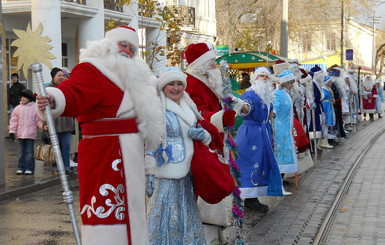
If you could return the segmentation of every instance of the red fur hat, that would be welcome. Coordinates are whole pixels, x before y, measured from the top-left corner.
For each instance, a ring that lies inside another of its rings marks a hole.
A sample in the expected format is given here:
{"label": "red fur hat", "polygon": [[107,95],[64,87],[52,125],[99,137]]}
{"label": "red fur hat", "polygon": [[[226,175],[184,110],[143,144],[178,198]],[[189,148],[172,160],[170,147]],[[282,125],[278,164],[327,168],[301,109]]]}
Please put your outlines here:
{"label": "red fur hat", "polygon": [[188,64],[189,67],[195,66],[199,66],[212,59],[216,60],[217,52],[214,46],[210,44],[204,43],[197,43],[195,44],[190,44],[185,52],[186,57]]}

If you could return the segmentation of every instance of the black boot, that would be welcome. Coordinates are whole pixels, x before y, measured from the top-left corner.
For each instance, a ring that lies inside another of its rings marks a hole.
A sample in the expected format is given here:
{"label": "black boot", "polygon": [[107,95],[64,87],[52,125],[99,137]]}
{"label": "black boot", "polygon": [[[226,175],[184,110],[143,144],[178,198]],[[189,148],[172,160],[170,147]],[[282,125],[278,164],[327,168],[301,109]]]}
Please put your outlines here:
{"label": "black boot", "polygon": [[261,204],[258,199],[259,198],[246,198],[244,204],[245,207],[257,212],[261,213],[265,213],[268,212],[269,209],[267,205]]}
{"label": "black boot", "polygon": [[381,114],[379,112],[378,114],[378,118],[382,118]]}

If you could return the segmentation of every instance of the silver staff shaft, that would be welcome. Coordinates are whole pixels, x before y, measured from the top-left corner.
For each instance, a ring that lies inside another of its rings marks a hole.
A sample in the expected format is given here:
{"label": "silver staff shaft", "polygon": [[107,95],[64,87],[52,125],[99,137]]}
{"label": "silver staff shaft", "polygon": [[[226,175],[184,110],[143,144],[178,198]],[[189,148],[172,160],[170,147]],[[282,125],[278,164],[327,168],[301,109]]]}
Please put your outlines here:
{"label": "silver staff shaft", "polygon": [[313,130],[313,136],[314,148],[314,152],[315,162],[317,162],[317,143],[316,139],[317,141],[316,132],[316,126],[315,113],[315,109],[311,109],[312,120],[313,124],[312,122]]}
{"label": "silver staff shaft", "polygon": [[[59,170],[62,186],[64,191],[63,194],[64,201],[69,205],[70,216],[75,235],[76,241],[78,245],[81,245],[80,233],[78,227],[74,208],[73,203],[74,200],[73,195],[70,189],[65,171],[63,160],[60,149],[51,111],[49,105],[47,105],[45,112],[47,124],[49,131],[50,137],[54,152],[57,165]],[[38,89],[39,90],[39,94],[45,97],[47,96],[42,75],[42,67],[40,63],[35,63],[32,65],[32,69],[35,75],[36,80]]]}

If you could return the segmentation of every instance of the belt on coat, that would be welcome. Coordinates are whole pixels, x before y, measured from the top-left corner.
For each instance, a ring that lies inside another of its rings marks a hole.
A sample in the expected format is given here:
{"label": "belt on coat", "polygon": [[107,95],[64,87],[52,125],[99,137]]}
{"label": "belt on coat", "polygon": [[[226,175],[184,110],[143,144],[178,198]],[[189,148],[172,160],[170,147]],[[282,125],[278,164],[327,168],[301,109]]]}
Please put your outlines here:
{"label": "belt on coat", "polygon": [[138,129],[136,121],[136,118],[125,119],[113,118],[107,119],[100,119],[81,123],[81,129],[83,137],[106,136],[110,136],[129,133],[137,133]]}

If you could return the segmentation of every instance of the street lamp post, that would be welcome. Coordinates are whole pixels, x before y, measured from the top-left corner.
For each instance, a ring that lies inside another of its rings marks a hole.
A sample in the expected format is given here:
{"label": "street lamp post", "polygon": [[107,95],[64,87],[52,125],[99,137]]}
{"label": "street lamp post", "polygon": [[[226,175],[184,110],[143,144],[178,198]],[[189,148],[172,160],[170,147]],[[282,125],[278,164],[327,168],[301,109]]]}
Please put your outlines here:
{"label": "street lamp post", "polygon": [[344,14],[344,8],[345,8],[344,4],[344,0],[342,0],[341,5],[342,3],[341,10],[341,41],[340,46],[341,52],[341,67],[344,67],[344,55],[345,49],[344,32],[344,19],[345,21]]}
{"label": "street lamp post", "polygon": [[[0,116],[0,129],[1,127],[0,134],[0,185],[6,184],[5,183],[5,154],[4,146],[5,142],[4,141],[5,121],[4,116]],[[6,88],[5,84],[2,85],[4,86],[0,86],[0,92],[3,96],[5,96],[0,99],[0,115],[5,115],[4,100],[3,98],[6,98]],[[2,30],[3,32],[2,21],[2,3],[0,0],[0,47],[2,47],[2,39],[3,35]],[[6,83],[3,78],[3,61],[2,50],[0,50],[0,80],[1,82]]]}
{"label": "street lamp post", "polygon": [[376,62],[375,64],[376,56],[376,52],[375,35],[375,26],[376,22],[380,19],[377,17],[376,16],[376,8],[385,2],[383,1],[381,2],[375,6],[373,15],[372,20],[373,24],[372,29],[373,34],[372,45],[372,72],[375,76],[376,72]]}
{"label": "street lamp post", "polygon": [[376,10],[374,10],[374,13],[372,18],[373,24],[372,28],[373,26],[372,33],[373,31],[372,46],[372,72],[375,76],[376,72],[376,66],[375,62],[376,52],[375,47],[376,49],[375,40],[375,29],[376,19],[377,21],[376,16]]}
{"label": "street lamp post", "polygon": [[288,55],[288,0],[282,0],[282,8],[281,23],[281,27],[280,46],[280,56],[287,57]]}

